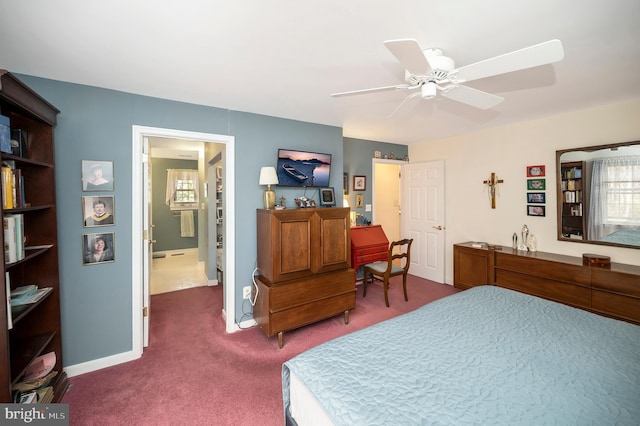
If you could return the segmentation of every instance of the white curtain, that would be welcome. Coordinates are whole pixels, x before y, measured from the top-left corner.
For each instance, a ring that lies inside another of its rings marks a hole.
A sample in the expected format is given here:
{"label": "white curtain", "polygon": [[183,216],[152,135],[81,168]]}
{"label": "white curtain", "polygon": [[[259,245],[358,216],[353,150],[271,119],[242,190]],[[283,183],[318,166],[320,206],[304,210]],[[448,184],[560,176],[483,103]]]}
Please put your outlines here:
{"label": "white curtain", "polygon": [[626,156],[598,159],[593,161],[591,188],[589,199],[589,218],[587,226],[587,237],[591,240],[598,240],[604,236],[618,229],[631,226],[638,226],[640,219],[634,211],[638,209],[633,207],[637,200],[637,195],[640,190],[640,156]]}
{"label": "white curtain", "polygon": [[606,191],[604,188],[603,165],[603,159],[593,160],[591,179],[591,187],[589,197],[589,209],[586,239],[593,240],[599,240],[603,235],[603,226],[606,215],[605,211],[606,201]]}
{"label": "white curtain", "polygon": [[[197,208],[199,201],[199,194],[198,171],[190,169],[168,169],[166,192],[165,200],[167,205],[171,206],[172,208],[176,207],[177,209],[184,208],[188,208],[193,209]],[[193,181],[195,195],[195,199],[194,203],[188,203],[192,205],[183,206],[174,205],[175,196],[178,180],[189,180]]]}

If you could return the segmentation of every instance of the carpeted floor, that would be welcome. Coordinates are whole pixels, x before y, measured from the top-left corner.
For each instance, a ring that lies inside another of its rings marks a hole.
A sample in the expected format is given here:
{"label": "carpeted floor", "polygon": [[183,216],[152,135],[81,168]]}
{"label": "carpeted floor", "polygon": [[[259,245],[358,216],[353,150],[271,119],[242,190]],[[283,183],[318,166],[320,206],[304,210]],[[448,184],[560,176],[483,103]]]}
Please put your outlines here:
{"label": "carpeted floor", "polygon": [[227,334],[221,317],[222,287],[200,287],[152,296],[152,311],[150,329],[150,345],[139,360],[71,378],[72,387],[62,401],[70,405],[70,425],[259,425],[283,425],[281,366],[283,362],[301,352],[331,339],[412,310],[429,302],[456,292],[452,286],[438,284],[410,276],[408,285],[409,303],[403,300],[400,277],[393,279],[389,295],[391,308],[385,307],[381,284],[369,285],[367,297],[362,298],[362,288],[358,286],[355,309],[350,313],[350,323],[346,326],[341,315],[285,334],[285,347],[278,350],[277,337],[267,338],[258,327]]}

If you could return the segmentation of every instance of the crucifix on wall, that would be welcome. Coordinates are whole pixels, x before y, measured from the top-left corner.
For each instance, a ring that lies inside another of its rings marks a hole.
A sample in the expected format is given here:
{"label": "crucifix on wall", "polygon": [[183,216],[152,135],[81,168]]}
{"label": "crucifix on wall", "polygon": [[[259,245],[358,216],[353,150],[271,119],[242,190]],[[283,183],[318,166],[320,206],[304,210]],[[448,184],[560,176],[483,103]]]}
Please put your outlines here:
{"label": "crucifix on wall", "polygon": [[489,179],[483,181],[487,188],[488,188],[488,192],[491,203],[491,208],[494,209],[496,208],[496,193],[498,190],[498,185],[504,182],[504,180],[498,178],[494,172],[492,172]]}

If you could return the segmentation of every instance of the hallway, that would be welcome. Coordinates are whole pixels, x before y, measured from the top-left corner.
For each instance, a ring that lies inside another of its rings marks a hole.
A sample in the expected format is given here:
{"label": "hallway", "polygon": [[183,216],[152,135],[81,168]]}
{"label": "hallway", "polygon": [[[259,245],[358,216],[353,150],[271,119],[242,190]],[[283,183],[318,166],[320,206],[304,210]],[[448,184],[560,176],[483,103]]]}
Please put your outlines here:
{"label": "hallway", "polygon": [[164,258],[153,258],[152,263],[150,286],[150,294],[153,295],[195,287],[208,286],[208,281],[204,271],[204,262],[198,262],[198,253],[197,249],[188,249],[168,253]]}

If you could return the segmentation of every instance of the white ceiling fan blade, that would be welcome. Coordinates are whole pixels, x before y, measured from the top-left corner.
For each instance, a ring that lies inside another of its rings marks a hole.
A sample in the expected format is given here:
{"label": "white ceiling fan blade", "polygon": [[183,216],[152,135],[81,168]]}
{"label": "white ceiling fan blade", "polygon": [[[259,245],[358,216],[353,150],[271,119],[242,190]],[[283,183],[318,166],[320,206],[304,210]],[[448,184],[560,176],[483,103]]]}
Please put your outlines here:
{"label": "white ceiling fan blade", "polygon": [[470,81],[538,66],[556,62],[564,58],[564,52],[562,44],[559,40],[552,40],[518,50],[495,57],[458,68],[455,77],[457,81],[462,82]]}
{"label": "white ceiling fan blade", "polygon": [[490,109],[502,102],[504,98],[485,92],[465,86],[457,86],[442,91],[442,96],[480,109]]}
{"label": "white ceiling fan blade", "polygon": [[401,39],[397,40],[388,40],[383,43],[396,58],[411,74],[418,75],[427,75],[432,70],[421,47],[415,39]]}
{"label": "white ceiling fan blade", "polygon": [[385,91],[390,91],[403,89],[407,89],[411,87],[407,84],[401,84],[399,85],[387,86],[375,88],[366,89],[344,92],[336,93],[329,95],[332,97],[338,97],[354,95],[373,93]]}

